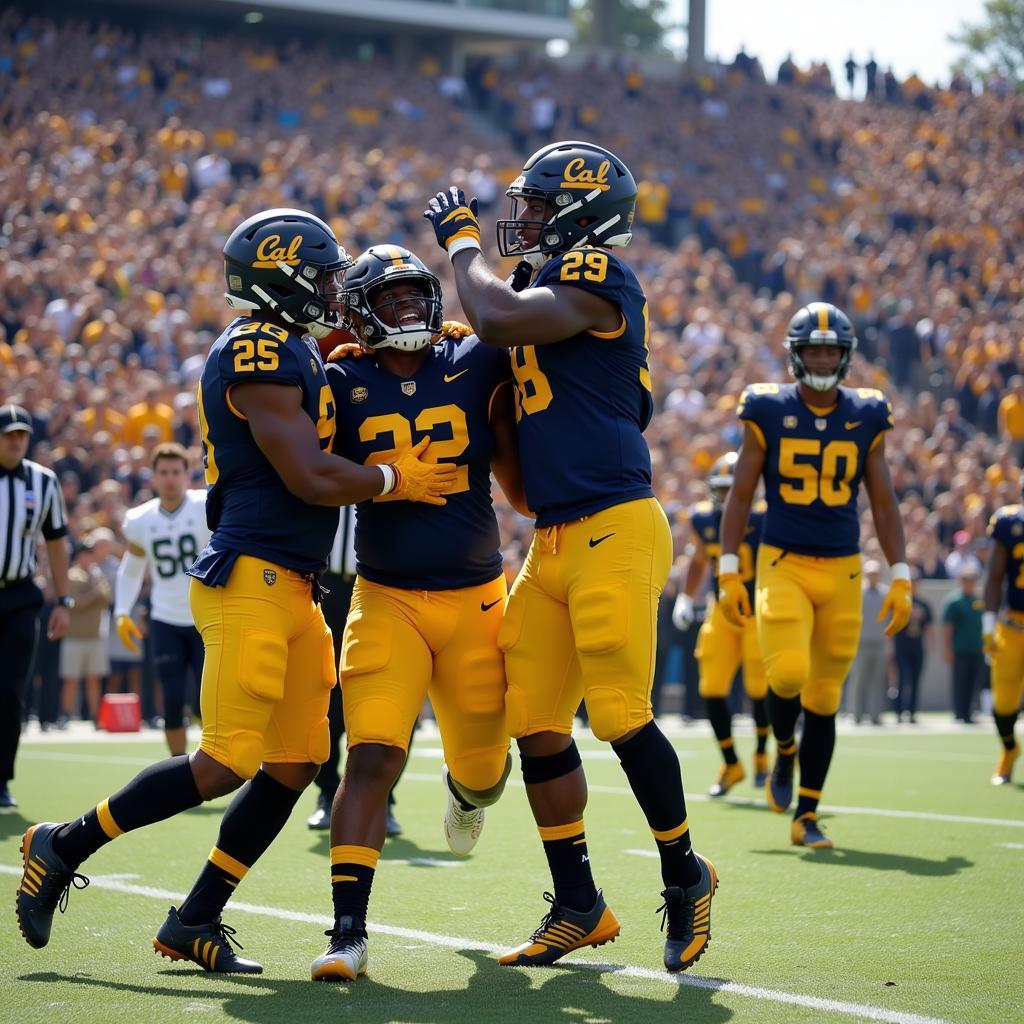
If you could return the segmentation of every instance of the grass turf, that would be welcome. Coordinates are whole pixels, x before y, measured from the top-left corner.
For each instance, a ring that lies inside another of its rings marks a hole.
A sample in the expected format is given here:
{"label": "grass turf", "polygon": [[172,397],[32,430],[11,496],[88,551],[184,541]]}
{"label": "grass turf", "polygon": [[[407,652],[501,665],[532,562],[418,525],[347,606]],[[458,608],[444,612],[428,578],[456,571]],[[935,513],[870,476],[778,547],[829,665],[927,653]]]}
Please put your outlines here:
{"label": "grass turf", "polygon": [[[914,1024],[917,1017],[972,1023],[1018,1019],[1024,996],[1019,970],[1024,857],[1024,784],[993,788],[987,782],[998,751],[991,731],[865,731],[840,735],[826,794],[824,826],[837,843],[836,851],[805,851],[789,846],[789,819],[769,812],[747,779],[723,802],[702,799],[719,763],[712,739],[701,729],[674,736],[691,796],[690,820],[697,847],[713,859],[723,880],[713,907],[713,943],[679,985],[661,970],[660,875],[648,830],[614,758],[592,739],[580,740],[592,789],[586,820],[594,873],[624,927],[617,943],[576,953],[552,970],[499,969],[493,951],[525,940],[547,908],[540,894],[551,885],[521,785],[514,785],[491,812],[477,854],[463,861],[449,855],[439,827],[445,804],[437,739],[419,738],[398,794],[403,836],[386,844],[371,904],[371,975],[352,987],[310,984],[308,963],[322,951],[330,910],[326,834],[308,832],[303,822],[314,800],[307,795],[277,843],[244,881],[226,915],[250,955],[266,967],[261,977],[234,979],[159,959],[149,944],[171,901],[188,889],[215,837],[224,800],[114,841],[87,864],[94,886],[72,894],[67,916],[57,918],[49,947],[34,952],[20,939],[13,913],[21,833],[34,820],[66,820],[124,784],[141,766],[162,755],[161,743],[103,737],[91,742],[51,742],[30,737],[23,745],[15,789],[22,808],[0,817],[0,883],[8,887],[7,920],[0,919],[0,1020],[63,1022],[233,1020],[267,1024],[326,1018],[364,1022],[563,1021],[807,1022],[881,1019]],[[883,816],[880,808],[991,822]],[[741,732],[736,745],[749,766],[753,739]]]}

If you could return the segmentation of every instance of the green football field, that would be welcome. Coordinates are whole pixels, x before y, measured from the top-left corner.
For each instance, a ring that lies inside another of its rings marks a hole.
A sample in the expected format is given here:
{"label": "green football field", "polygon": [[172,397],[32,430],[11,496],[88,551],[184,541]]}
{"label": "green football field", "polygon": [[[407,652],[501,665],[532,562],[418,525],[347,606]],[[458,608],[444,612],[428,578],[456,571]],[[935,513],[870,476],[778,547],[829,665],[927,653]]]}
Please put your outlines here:
{"label": "green football field", "polygon": [[[309,962],[322,951],[331,911],[326,836],[304,827],[314,799],[308,794],[277,843],[241,885],[224,918],[265,971],[261,977],[224,977],[157,957],[149,943],[167,910],[187,890],[214,841],[224,800],[115,841],[89,861],[90,889],[74,893],[45,950],[30,950],[18,932],[13,911],[22,830],[36,820],[63,820],[88,808],[163,752],[156,733],[144,738],[30,736],[23,743],[15,789],[21,809],[0,817],[0,882],[9,888],[0,928],[0,1022],[246,1021],[261,1024],[328,1021],[379,1022],[727,1022],[927,1021],[1008,1022],[1024,1018],[1024,781],[997,789],[988,785],[997,750],[990,730],[947,731],[934,721],[917,729],[841,731],[826,796],[825,826],[838,845],[836,851],[804,851],[790,847],[788,818],[771,814],[746,780],[722,803],[702,797],[717,769],[717,755],[703,726],[672,730],[691,798],[690,819],[696,845],[716,863],[722,881],[713,905],[713,941],[703,959],[682,978],[661,971],[660,876],[649,833],[614,757],[584,731],[580,740],[592,789],[586,821],[595,878],[624,926],[616,943],[572,954],[560,967],[533,971],[498,967],[494,954],[525,939],[541,918],[548,872],[520,783],[492,810],[475,855],[463,861],[449,855],[440,827],[445,805],[437,738],[420,734],[399,792],[398,814],[406,833],[386,844],[370,909],[370,976],[351,986],[316,985],[308,980]],[[740,727],[738,749],[749,755],[753,739]]]}

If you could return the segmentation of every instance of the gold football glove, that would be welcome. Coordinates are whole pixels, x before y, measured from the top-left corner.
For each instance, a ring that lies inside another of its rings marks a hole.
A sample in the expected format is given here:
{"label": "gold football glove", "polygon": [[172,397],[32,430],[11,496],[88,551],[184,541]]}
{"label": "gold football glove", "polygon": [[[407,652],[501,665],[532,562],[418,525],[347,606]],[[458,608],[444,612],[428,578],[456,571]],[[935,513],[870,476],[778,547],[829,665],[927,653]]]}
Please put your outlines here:
{"label": "gold football glove", "polygon": [[400,455],[391,465],[396,475],[396,482],[392,492],[398,498],[440,506],[446,505],[446,499],[442,496],[451,491],[459,467],[451,463],[437,463],[424,461],[420,458],[426,453],[430,440],[429,436]]}
{"label": "gold football glove", "polygon": [[454,320],[445,320],[442,325],[441,339],[461,340],[473,333],[473,329],[467,324]]}
{"label": "gold football glove", "polygon": [[747,619],[751,618],[752,612],[747,589],[738,573],[726,573],[719,576],[718,604],[721,608],[727,621],[737,627],[742,627]]}
{"label": "gold football glove", "polygon": [[877,617],[877,622],[882,622],[891,614],[888,624],[884,631],[886,636],[891,636],[903,630],[909,621],[912,609],[912,590],[911,581],[904,579],[893,579]]}
{"label": "gold football glove", "polygon": [[986,659],[990,659],[998,653],[1005,644],[1002,638],[997,632],[983,634],[983,649]]}
{"label": "gold football glove", "polygon": [[365,354],[359,344],[351,342],[347,342],[338,345],[328,354],[327,362],[337,362],[350,357],[355,358],[360,358]]}
{"label": "gold football glove", "polygon": [[142,639],[142,634],[130,616],[123,614],[117,617],[115,625],[116,632],[122,644],[131,652],[138,653],[140,649],[137,642]]}

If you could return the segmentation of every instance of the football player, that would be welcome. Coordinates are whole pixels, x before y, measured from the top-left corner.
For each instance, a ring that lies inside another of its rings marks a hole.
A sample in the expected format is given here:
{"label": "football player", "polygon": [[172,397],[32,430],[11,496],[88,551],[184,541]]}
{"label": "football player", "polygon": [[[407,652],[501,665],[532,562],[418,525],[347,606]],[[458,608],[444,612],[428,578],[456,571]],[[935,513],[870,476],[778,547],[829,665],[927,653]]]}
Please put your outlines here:
{"label": "football player", "polygon": [[221,912],[233,890],[278,834],[328,749],[328,693],[336,682],[332,639],[318,603],[318,574],[324,567],[338,521],[338,506],[384,494],[442,505],[457,473],[456,467],[420,462],[428,440],[375,466],[365,466],[331,455],[336,413],[315,337],[333,331],[343,314],[342,273],[351,262],[326,223],[302,210],[272,209],[248,218],[229,235],[224,248],[228,304],[241,311],[211,347],[199,383],[198,409],[208,489],[206,511],[213,537],[189,569],[191,608],[205,646],[201,699],[203,725],[200,750],[151,765],[121,790],[67,824],[42,823],[28,828],[23,841],[24,871],[17,895],[17,919],[24,937],[35,949],[47,945],[57,904],[64,910],[68,890],[88,883],[76,870],[84,860],[114,838],[238,789],[223,817],[217,842],[185,903],[171,910],[152,943],[159,954],[224,973],[262,973],[261,965],[236,955]]}
{"label": "football player", "polygon": [[692,849],[678,756],[653,719],[650,697],[655,655],[657,606],[672,562],[671,528],[652,491],[650,454],[642,434],[654,411],[648,357],[648,307],[642,286],[614,250],[629,243],[637,189],[632,173],[616,155],[588,142],[560,142],[538,149],[509,188],[512,217],[497,224],[499,251],[520,261],[510,283],[493,274],[481,252],[476,205],[454,187],[435,196],[425,213],[452,262],[462,307],[483,343],[512,350],[520,456],[527,501],[536,515],[537,529],[526,561],[511,590],[500,637],[508,680],[506,707],[509,730],[518,740],[524,780],[553,880],[552,905],[531,938],[499,959],[503,965],[550,965],[574,949],[608,942],[620,932],[619,922],[594,884],[583,820],[587,791],[581,759],[572,737],[573,716],[584,695],[593,734],[611,743],[652,831],[660,855],[667,936],[663,958],[668,971],[685,970],[701,956],[710,938],[710,903],[718,881],[713,864]]}
{"label": "football player", "polygon": [[184,447],[173,442],[157,445],[152,454],[153,484],[158,496],[127,512],[122,530],[127,546],[118,569],[115,591],[115,627],[120,640],[130,651],[137,652],[142,634],[130,616],[149,568],[151,577],[151,606],[149,638],[163,696],[165,736],[171,757],[186,753],[186,733],[183,715],[189,668],[198,684],[202,677],[203,641],[194,624],[189,603],[189,579],[187,571],[211,537],[205,514],[206,489],[189,489],[189,459]]}
{"label": "football player", "polygon": [[777,747],[776,760],[765,787],[771,809],[783,814],[792,803],[796,720],[803,709],[805,722],[799,747],[800,785],[791,831],[793,845],[820,848],[833,846],[817,821],[817,809],[835,745],[835,718],[840,706],[843,683],[858,647],[862,615],[857,501],[861,480],[866,486],[879,543],[890,565],[892,581],[879,615],[889,636],[906,627],[913,600],[902,525],[885,458],[884,434],[893,426],[892,407],[879,390],[841,387],[857,342],[847,314],[828,302],[814,302],[800,309],[790,321],[785,343],[795,384],[752,384],[742,394],[737,412],[744,425],[744,437],[722,519],[718,603],[727,620],[740,627],[751,617],[751,605],[741,572],[740,552],[758,479],[764,477],[767,506],[756,566],[756,625],[768,680],[767,707]]}
{"label": "football player", "polygon": [[[991,779],[992,785],[1005,785],[1011,781],[1013,766],[1020,754],[1020,746],[1015,737],[1015,726],[1024,690],[1024,504],[1013,504],[998,509],[991,518],[988,531],[993,543],[986,581],[982,632],[985,651],[991,665],[994,721],[1004,749]],[[1006,614],[998,621],[998,614],[1005,595]]]}
{"label": "football player", "polygon": [[489,478],[492,470],[512,504],[525,511],[516,447],[511,368],[507,354],[483,345],[474,337],[438,341],[443,321],[440,282],[412,252],[395,245],[374,245],[345,274],[345,289],[355,333],[369,358],[349,359],[327,366],[337,412],[336,452],[368,465],[391,461],[423,435],[432,439],[430,454],[458,467],[444,507],[427,509],[378,497],[358,506],[355,536],[357,579],[342,645],[341,672],[348,755],[331,822],[331,870],[335,923],[326,952],[311,965],[313,980],[356,980],[367,968],[366,914],[375,868],[385,836],[387,796],[406,759],[409,735],[427,695],[436,715],[445,756],[443,776],[449,801],[443,829],[451,852],[465,856],[474,848],[484,823],[484,809],[500,798],[510,769],[509,738],[504,719],[505,674],[497,637],[507,594]]}
{"label": "football player", "polygon": [[[708,717],[723,757],[723,763],[716,781],[708,792],[713,797],[723,796],[746,776],[744,769],[736,754],[732,732],[732,716],[728,702],[734,677],[742,663],[744,687],[751,701],[756,733],[756,752],[754,756],[754,785],[760,789],[764,787],[768,771],[766,744],[769,730],[765,700],[767,684],[753,619],[747,621],[741,631],[735,628],[711,600],[704,623],[699,631],[695,653],[699,667],[699,693],[704,697]],[[712,465],[708,482],[712,500],[698,503],[689,516],[695,546],[683,587],[675,601],[672,617],[677,628],[684,632],[694,621],[694,600],[710,564],[712,594],[717,593],[718,562],[721,551],[719,538],[723,503],[733,480],[733,470],[738,456],[736,452],[726,452]],[[740,573],[749,595],[753,599],[756,554],[760,541],[764,508],[758,506],[751,514],[740,550]]]}

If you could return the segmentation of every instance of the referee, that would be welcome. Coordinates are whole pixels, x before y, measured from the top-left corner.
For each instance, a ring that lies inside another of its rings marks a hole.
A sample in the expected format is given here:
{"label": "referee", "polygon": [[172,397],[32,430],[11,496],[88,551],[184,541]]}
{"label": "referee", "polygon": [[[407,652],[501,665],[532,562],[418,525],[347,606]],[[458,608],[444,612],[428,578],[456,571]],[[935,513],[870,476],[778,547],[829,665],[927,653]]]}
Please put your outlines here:
{"label": "referee", "polygon": [[[340,519],[327,570],[321,578],[325,592],[322,599],[323,615],[334,637],[336,661],[340,658],[342,642],[356,578],[356,559],[354,545],[356,510],[351,505],[340,508]],[[336,685],[331,691],[328,715],[330,730],[330,751],[327,761],[322,764],[314,782],[319,791],[316,809],[306,821],[310,829],[327,831],[330,827],[332,803],[340,782],[341,739],[344,733],[344,720],[341,687]],[[393,837],[401,834],[401,826],[393,814],[394,790],[389,794],[386,830],[387,835]]]}
{"label": "referee", "polygon": [[68,627],[68,611],[73,605],[68,583],[67,518],[62,493],[54,472],[25,458],[33,429],[30,414],[20,406],[9,404],[0,407],[0,647],[4,663],[0,673],[0,808],[13,808],[18,805],[7,787],[14,776],[14,766],[20,735],[25,691],[38,637],[38,612],[44,597],[32,579],[37,567],[36,551],[39,534],[44,537],[56,601],[46,629],[49,640],[61,639]]}

